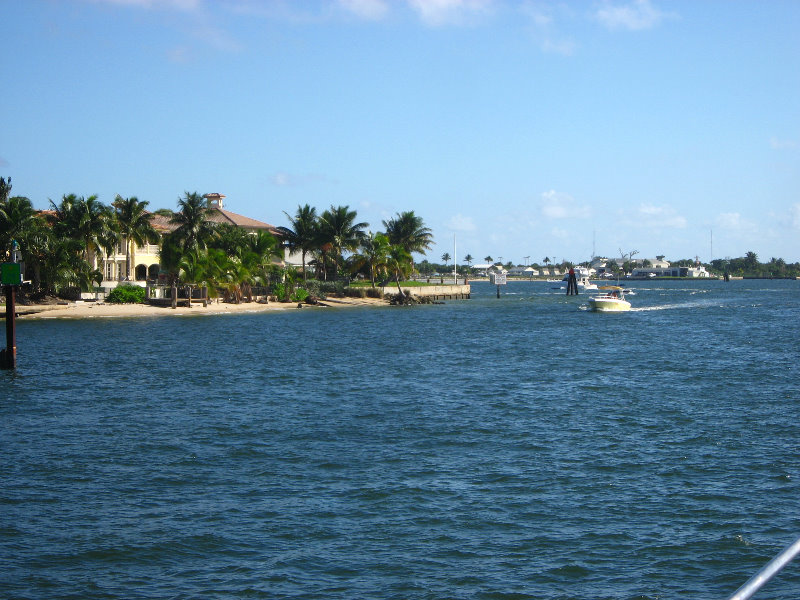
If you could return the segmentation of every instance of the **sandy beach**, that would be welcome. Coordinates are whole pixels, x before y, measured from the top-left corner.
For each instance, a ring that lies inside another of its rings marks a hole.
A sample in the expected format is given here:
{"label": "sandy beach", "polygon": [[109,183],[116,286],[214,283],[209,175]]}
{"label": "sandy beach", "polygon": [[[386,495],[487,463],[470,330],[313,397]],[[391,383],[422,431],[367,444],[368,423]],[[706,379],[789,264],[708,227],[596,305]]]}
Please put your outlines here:
{"label": "sandy beach", "polygon": [[[282,303],[274,302],[267,304],[253,302],[249,303],[234,304],[212,302],[206,308],[199,304],[193,304],[191,308],[183,306],[176,308],[137,304],[113,304],[98,302],[71,302],[67,304],[49,305],[17,305],[18,320],[49,319],[129,318],[134,317],[188,316],[195,316],[292,310],[298,310],[296,303]],[[329,298],[316,305],[303,304],[302,310],[323,310],[339,307],[380,306],[389,304],[386,300],[367,298]],[[0,308],[0,318],[5,318],[5,311]]]}

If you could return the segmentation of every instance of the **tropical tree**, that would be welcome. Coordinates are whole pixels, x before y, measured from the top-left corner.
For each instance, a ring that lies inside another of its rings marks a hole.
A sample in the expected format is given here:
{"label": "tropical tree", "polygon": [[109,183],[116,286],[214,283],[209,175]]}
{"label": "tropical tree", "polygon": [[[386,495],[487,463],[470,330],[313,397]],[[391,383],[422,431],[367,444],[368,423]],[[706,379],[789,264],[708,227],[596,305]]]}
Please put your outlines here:
{"label": "tropical tree", "polygon": [[748,251],[745,255],[744,260],[744,265],[746,270],[750,271],[754,271],[758,269],[759,265],[758,258],[756,253],[752,251]]}
{"label": "tropical tree", "polygon": [[360,248],[361,252],[354,256],[353,266],[356,271],[360,270],[366,266],[369,270],[371,285],[375,289],[376,276],[382,275],[386,270],[388,265],[387,261],[391,245],[387,236],[380,233],[374,234],[371,232],[361,241]]}
{"label": "tropical tree", "polygon": [[317,244],[319,239],[319,224],[316,209],[307,204],[304,206],[299,206],[294,217],[284,212],[291,223],[291,228],[279,228],[280,233],[283,235],[287,246],[291,251],[300,251],[301,255],[303,275],[304,281],[307,277],[306,268],[306,258],[307,254],[317,248]]}
{"label": "tropical tree", "polygon": [[399,282],[409,277],[413,270],[413,266],[411,254],[399,245],[391,245],[387,257],[387,267],[397,285],[398,293],[402,295],[402,289]]}
{"label": "tropical tree", "polygon": [[492,264],[494,259],[493,258],[491,255],[489,255],[485,257],[484,260],[487,264]]}
{"label": "tropical tree", "polygon": [[93,268],[82,258],[81,253],[83,246],[80,240],[72,238],[61,238],[54,236],[41,239],[42,243],[37,249],[41,254],[33,258],[42,284],[41,291],[45,293],[58,293],[66,287],[76,287],[84,291],[88,290],[94,282],[100,283],[102,279],[102,273],[98,270]]}
{"label": "tropical tree", "polygon": [[355,251],[366,234],[363,230],[369,225],[364,222],[355,222],[357,215],[356,211],[349,210],[349,206],[332,207],[324,212],[319,219],[319,233],[318,242],[321,248],[326,246],[337,268],[341,263],[344,251]]}
{"label": "tropical tree", "polygon": [[392,245],[400,245],[410,254],[414,252],[425,254],[425,251],[430,249],[433,241],[433,237],[432,230],[424,225],[423,219],[415,215],[414,211],[405,211],[407,212],[397,213],[395,217],[387,221],[383,221],[387,237]]}
{"label": "tropical tree", "polygon": [[[279,264],[283,258],[283,248],[279,240],[267,231],[261,230],[253,234],[248,234],[248,244],[240,258],[240,262],[246,271],[247,279],[241,282],[248,301],[252,301],[252,284],[266,285],[271,274],[280,268]],[[238,273],[243,276],[244,271]]]}
{"label": "tropical tree", "polygon": [[447,265],[451,259],[451,256],[448,254],[450,253],[444,252],[446,253],[442,254],[441,259],[445,264],[446,267]]}
{"label": "tropical tree", "polygon": [[205,249],[215,236],[215,225],[207,220],[208,212],[205,199],[196,192],[186,192],[183,198],[178,200],[179,211],[173,214],[170,220],[171,223],[177,226],[173,233],[174,239],[184,251],[200,249]]}
{"label": "tropical tree", "polygon": [[0,177],[0,204],[5,204],[10,196],[10,192],[12,187],[11,179],[10,177],[7,179]]}
{"label": "tropical tree", "polygon": [[16,240],[21,243],[27,232],[41,222],[29,199],[24,197],[13,197],[0,202],[0,261],[4,253],[11,250],[12,241]]}
{"label": "tropical tree", "polygon": [[128,280],[132,280],[132,268],[135,263],[135,246],[140,247],[147,243],[155,243],[159,242],[159,236],[151,224],[150,216],[146,209],[149,203],[148,201],[139,201],[136,197],[124,198],[117,194],[113,205],[115,212],[117,229],[120,235],[125,238],[126,260],[126,276]]}
{"label": "tropical tree", "polygon": [[249,249],[251,235],[248,231],[240,227],[227,223],[224,223],[216,225],[214,238],[208,242],[209,247],[223,250],[229,257],[240,257]]}
{"label": "tropical tree", "polygon": [[113,214],[110,208],[102,204],[95,195],[84,198],[70,194],[62,197],[62,201],[57,206],[51,199],[50,203],[54,212],[53,221],[53,231],[58,237],[75,239],[82,242],[83,258],[94,268],[95,251],[100,248],[100,239],[107,235],[109,229],[113,229]]}
{"label": "tropical tree", "polygon": [[472,254],[468,254],[464,257],[463,261],[467,263],[468,267],[472,268],[471,267],[471,264],[474,259],[473,258],[471,255]]}

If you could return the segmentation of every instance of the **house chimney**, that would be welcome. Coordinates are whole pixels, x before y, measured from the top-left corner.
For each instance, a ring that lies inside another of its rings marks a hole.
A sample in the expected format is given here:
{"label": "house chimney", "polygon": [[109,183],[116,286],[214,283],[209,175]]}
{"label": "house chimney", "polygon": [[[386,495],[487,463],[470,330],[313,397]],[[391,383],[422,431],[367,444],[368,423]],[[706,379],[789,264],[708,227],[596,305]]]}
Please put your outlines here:
{"label": "house chimney", "polygon": [[226,196],[222,194],[218,193],[207,193],[202,196],[207,199],[207,207],[212,208],[223,209],[223,200]]}

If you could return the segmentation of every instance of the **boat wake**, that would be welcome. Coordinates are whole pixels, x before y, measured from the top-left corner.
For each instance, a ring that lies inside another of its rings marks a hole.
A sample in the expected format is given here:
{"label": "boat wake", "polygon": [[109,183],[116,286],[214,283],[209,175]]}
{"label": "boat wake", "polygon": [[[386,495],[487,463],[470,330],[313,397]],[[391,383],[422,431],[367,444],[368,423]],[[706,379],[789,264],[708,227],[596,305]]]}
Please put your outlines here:
{"label": "boat wake", "polygon": [[682,302],[678,303],[653,306],[632,307],[631,312],[645,312],[678,309],[695,308],[711,308],[720,306],[720,302],[697,300],[699,301]]}

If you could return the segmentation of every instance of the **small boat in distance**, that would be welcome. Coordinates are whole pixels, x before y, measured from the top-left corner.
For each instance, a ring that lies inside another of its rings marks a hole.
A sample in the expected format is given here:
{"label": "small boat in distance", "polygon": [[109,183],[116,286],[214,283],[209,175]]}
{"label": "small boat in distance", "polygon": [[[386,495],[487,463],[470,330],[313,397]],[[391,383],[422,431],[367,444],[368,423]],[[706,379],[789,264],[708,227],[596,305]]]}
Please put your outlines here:
{"label": "small boat in distance", "polygon": [[588,302],[590,310],[598,312],[614,312],[629,311],[632,305],[625,299],[623,287],[615,286],[602,286],[598,289],[604,291],[601,295],[589,298]]}

